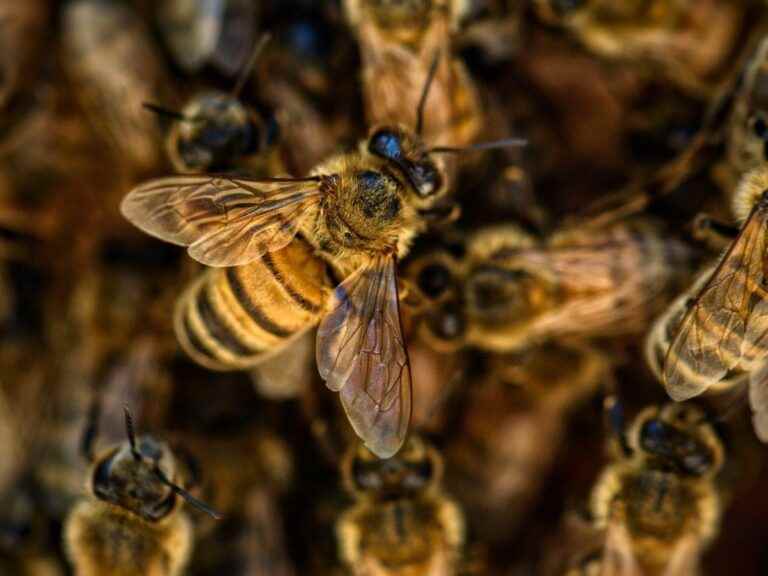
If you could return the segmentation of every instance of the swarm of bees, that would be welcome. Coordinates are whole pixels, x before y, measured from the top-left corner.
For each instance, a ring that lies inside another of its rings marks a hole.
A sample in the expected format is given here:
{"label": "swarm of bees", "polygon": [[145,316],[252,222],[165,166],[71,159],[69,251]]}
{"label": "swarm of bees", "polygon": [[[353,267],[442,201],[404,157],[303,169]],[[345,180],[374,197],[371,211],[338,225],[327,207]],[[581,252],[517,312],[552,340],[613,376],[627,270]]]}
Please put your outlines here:
{"label": "swarm of bees", "polygon": [[761,523],[768,525],[767,474],[762,467],[768,424],[768,91],[768,3],[752,0],[69,0],[0,1],[0,575],[483,576],[682,576],[768,573]]}

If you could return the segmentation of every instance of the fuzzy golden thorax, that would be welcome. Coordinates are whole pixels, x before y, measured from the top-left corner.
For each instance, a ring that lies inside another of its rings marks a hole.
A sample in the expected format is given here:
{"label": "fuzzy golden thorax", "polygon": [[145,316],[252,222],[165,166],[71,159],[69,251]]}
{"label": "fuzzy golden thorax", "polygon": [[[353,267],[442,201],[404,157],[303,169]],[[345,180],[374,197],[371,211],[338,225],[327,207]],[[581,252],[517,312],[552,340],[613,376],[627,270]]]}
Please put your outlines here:
{"label": "fuzzy golden thorax", "polygon": [[768,166],[762,166],[745,174],[741,179],[737,187],[733,197],[732,210],[739,222],[745,222],[756,206],[761,202],[764,207],[768,200]]}
{"label": "fuzzy golden thorax", "polygon": [[321,186],[323,198],[313,217],[305,220],[303,232],[309,241],[344,273],[349,273],[376,255],[391,253],[401,258],[405,256],[415,235],[425,228],[423,212],[430,209],[445,192],[445,181],[441,164],[430,156],[417,136],[402,128],[384,128],[374,129],[369,139],[362,142],[358,152],[336,155],[313,170],[313,174],[324,177]]}
{"label": "fuzzy golden thorax", "polygon": [[89,479],[89,488],[96,498],[126,510],[149,522],[158,522],[169,516],[179,505],[178,497],[171,487],[161,480],[160,473],[167,479],[173,480],[176,474],[176,463],[170,450],[166,445],[148,436],[142,436],[137,439],[137,455],[133,452],[128,441],[112,448],[95,461]]}

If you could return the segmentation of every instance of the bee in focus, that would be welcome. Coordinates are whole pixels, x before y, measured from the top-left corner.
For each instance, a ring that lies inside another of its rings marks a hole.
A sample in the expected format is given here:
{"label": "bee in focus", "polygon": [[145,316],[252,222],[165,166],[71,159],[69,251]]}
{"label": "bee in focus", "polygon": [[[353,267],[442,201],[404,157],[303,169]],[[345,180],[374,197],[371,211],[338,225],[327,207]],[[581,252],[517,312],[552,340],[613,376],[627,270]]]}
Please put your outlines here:
{"label": "bee in focus", "polygon": [[62,38],[68,75],[71,79],[81,106],[101,136],[105,137],[133,171],[140,173],[150,170],[157,165],[161,157],[159,128],[154,119],[142,111],[140,102],[150,101],[162,93],[163,88],[170,85],[160,56],[147,29],[130,6],[111,0],[77,0],[66,5],[63,10]]}
{"label": "bee in focus", "polygon": [[711,0],[696,2],[676,0],[629,0],[622,2],[607,0],[536,0],[534,4],[537,13],[544,22],[564,27],[592,52],[605,58],[644,64],[662,71],[683,88],[695,94],[708,95],[728,64],[736,43],[741,35],[746,13],[746,3]]}
{"label": "bee in focus", "polygon": [[252,169],[257,169],[253,164],[275,143],[278,129],[274,116],[270,113],[262,113],[252,106],[242,103],[240,97],[259,54],[269,40],[269,35],[264,35],[254,48],[250,61],[242,70],[239,78],[231,93],[216,91],[207,91],[194,96],[178,113],[152,104],[145,104],[145,107],[173,121],[166,140],[166,150],[175,169],[179,172],[222,172],[244,163]]}
{"label": "bee in focus", "polygon": [[610,365],[605,355],[590,347],[568,344],[548,343],[519,354],[490,355],[487,372],[479,382],[470,381],[459,428],[461,432],[445,449],[446,458],[451,464],[446,476],[446,484],[454,494],[460,494],[471,532],[485,542],[508,541],[535,501],[544,480],[555,463],[567,426],[570,413],[591,396],[609,376]]}
{"label": "bee in focus", "polygon": [[[192,525],[181,507],[181,499],[216,518],[216,513],[197,500],[177,483],[183,482],[183,467],[166,444],[149,436],[135,437],[130,414],[125,410],[127,441],[111,447],[93,459],[87,486],[89,495],[73,508],[66,522],[64,535],[66,552],[78,576],[123,575],[173,576],[181,573],[189,558],[193,540]],[[90,451],[89,437],[88,433],[85,438],[86,453]]]}
{"label": "bee in focus", "polygon": [[660,228],[650,221],[638,220],[594,228],[572,226],[540,242],[513,225],[486,228],[475,233],[467,240],[465,256],[457,259],[446,253],[428,256],[410,266],[408,275],[428,304],[420,329],[424,339],[439,350],[456,349],[466,345],[497,352],[513,351],[551,339],[570,337],[595,338],[641,332],[690,270],[691,252],[685,245],[673,238],[665,238]]}
{"label": "bee in focus", "polygon": [[755,430],[761,440],[768,441],[768,350],[767,332],[768,280],[764,264],[768,234],[768,168],[763,166],[748,173],[743,177],[733,197],[733,211],[739,221],[743,222],[738,234],[711,273],[701,277],[696,285],[668,348],[662,370],[663,382],[670,396],[677,401],[687,400],[711,389],[719,389],[749,379],[749,396]]}
{"label": "bee in focus", "polygon": [[253,45],[256,4],[247,0],[217,0],[202,2],[198,0],[164,0],[159,3],[157,10],[157,20],[165,41],[176,63],[187,73],[199,72],[205,65],[210,64],[228,75],[233,75],[244,66],[249,54],[249,46]]}
{"label": "bee in focus", "polygon": [[417,575],[447,576],[459,573],[464,536],[463,516],[457,504],[442,491],[443,460],[435,449],[419,436],[410,436],[402,450],[393,458],[380,460],[364,447],[360,446],[348,453],[342,464],[342,473],[345,486],[355,503],[338,518],[336,528],[340,557],[353,576],[402,576]]}
{"label": "bee in focus", "polygon": [[[175,330],[183,348],[200,364],[218,370],[252,368],[319,323],[316,348],[317,366],[329,389],[337,391],[354,430],[378,456],[390,457],[404,442],[411,413],[411,374],[400,321],[396,265],[433,215],[442,211],[438,201],[446,194],[447,184],[439,152],[459,149],[427,148],[419,135],[401,126],[374,128],[356,152],[337,154],[319,165],[305,178],[271,178],[180,176],[150,181],[130,191],[120,208],[126,218],[147,233],[176,244],[187,246],[191,257],[213,268],[194,282],[180,298],[175,315]],[[500,141],[486,146],[509,146],[511,141]],[[331,280],[338,284],[331,299]]]}
{"label": "bee in focus", "polygon": [[482,128],[479,97],[469,74],[460,59],[451,56],[435,59],[435,54],[451,54],[451,37],[463,15],[461,3],[445,0],[345,0],[344,5],[348,21],[356,33],[361,49],[363,88],[367,115],[369,124],[402,124],[413,126],[417,120],[415,115],[425,82],[430,75],[434,75],[434,87],[427,96],[424,135],[427,142],[449,142],[458,146],[465,146],[472,142]]}
{"label": "bee in focus", "polygon": [[724,445],[700,409],[689,405],[666,404],[647,408],[638,414],[628,431],[621,452],[615,460],[604,469],[592,492],[591,509],[597,527],[605,530],[605,544],[602,554],[600,574],[687,576],[698,574],[701,554],[717,535],[722,511],[722,504],[716,478],[724,463]]}

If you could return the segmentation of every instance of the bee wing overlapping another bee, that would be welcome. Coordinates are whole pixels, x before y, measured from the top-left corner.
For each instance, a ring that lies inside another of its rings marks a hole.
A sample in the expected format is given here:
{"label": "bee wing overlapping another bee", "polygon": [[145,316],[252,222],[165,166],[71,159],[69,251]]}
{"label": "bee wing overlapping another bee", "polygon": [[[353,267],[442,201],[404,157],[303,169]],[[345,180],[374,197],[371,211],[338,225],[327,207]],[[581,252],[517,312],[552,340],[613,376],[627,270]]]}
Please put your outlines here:
{"label": "bee wing overlapping another bee", "polygon": [[667,354],[663,373],[665,386],[670,396],[677,401],[686,400],[704,392],[708,388],[724,379],[735,370],[750,371],[768,358],[768,278],[765,273],[766,236],[768,224],[768,207],[760,203],[755,207],[739,235],[704,286],[685,316]]}
{"label": "bee wing overlapping another bee", "polygon": [[339,285],[335,292],[335,306],[320,324],[317,336],[317,362],[320,373],[329,388],[340,393],[342,404],[353,427],[369,449],[379,457],[386,458],[395,454],[404,442],[411,415],[411,376],[409,362],[400,324],[398,293],[394,255],[381,255]]}
{"label": "bee wing overlapping another bee", "polygon": [[121,211],[126,218],[142,230],[165,241],[186,246],[191,257],[206,265],[219,267],[245,265],[265,253],[285,247],[295,235],[306,209],[320,200],[320,177],[300,179],[274,178],[259,179],[201,176],[178,176],[152,180],[133,189],[122,202]]}

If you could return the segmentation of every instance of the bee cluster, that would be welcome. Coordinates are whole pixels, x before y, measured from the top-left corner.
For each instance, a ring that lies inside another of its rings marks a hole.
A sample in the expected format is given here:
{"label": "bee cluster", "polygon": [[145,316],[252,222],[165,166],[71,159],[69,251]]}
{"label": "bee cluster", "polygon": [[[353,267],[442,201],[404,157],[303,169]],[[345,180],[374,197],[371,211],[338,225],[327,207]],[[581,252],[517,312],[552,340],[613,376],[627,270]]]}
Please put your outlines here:
{"label": "bee cluster", "polygon": [[0,0],[0,575],[48,575],[589,576],[768,574],[762,523],[768,519],[764,459],[768,427],[768,4],[749,0]]}

